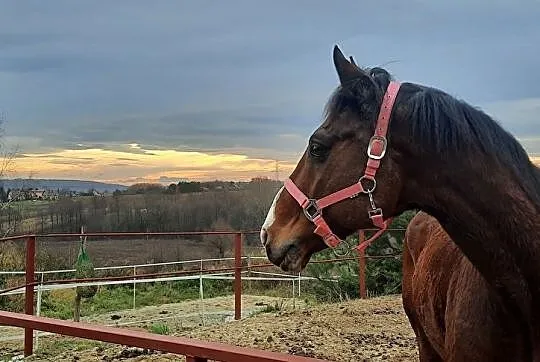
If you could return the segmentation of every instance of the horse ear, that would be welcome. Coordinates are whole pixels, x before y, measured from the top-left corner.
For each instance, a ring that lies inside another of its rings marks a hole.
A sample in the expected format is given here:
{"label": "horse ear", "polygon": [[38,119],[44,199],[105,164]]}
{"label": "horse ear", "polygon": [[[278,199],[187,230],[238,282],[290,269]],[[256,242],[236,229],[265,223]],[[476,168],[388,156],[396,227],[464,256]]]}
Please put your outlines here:
{"label": "horse ear", "polygon": [[333,51],[333,58],[334,64],[340,80],[341,85],[344,86],[350,82],[351,80],[355,80],[364,75],[361,69],[354,64],[354,60],[351,64],[343,54],[336,44]]}
{"label": "horse ear", "polygon": [[351,57],[350,55],[350,61],[353,65],[357,66],[357,65],[354,60],[352,55]]}

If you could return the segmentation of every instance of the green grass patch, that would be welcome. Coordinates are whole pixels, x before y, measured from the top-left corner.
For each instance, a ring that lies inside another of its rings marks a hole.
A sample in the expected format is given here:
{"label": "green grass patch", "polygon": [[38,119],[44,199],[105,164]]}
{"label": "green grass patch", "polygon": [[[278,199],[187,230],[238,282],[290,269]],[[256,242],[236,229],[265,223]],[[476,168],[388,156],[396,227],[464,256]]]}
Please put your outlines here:
{"label": "green grass patch", "polygon": [[[150,306],[164,304],[175,303],[199,298],[199,280],[186,280],[182,281],[137,284],[135,297],[136,307]],[[120,286],[103,286],[92,299],[83,299],[81,305],[81,317],[133,308],[133,285],[124,285]],[[74,291],[69,292],[65,291],[61,293],[44,293],[41,312],[43,316],[62,319],[73,319]],[[204,280],[204,297],[208,298],[229,295],[233,292],[231,281],[213,280]]]}
{"label": "green grass patch", "polygon": [[150,332],[155,334],[168,335],[170,332],[170,330],[168,325],[164,323],[155,323],[151,325],[149,329]]}

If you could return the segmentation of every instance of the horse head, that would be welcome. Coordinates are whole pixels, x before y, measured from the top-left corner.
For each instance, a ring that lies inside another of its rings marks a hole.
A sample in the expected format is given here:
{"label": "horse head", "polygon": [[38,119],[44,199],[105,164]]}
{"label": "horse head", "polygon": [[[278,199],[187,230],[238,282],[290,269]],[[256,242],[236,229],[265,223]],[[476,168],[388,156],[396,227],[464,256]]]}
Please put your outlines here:
{"label": "horse head", "polygon": [[389,73],[380,68],[362,69],[356,65],[352,57],[348,61],[336,45],[333,54],[333,60],[340,84],[327,104],[322,124],[310,136],[306,150],[283,188],[276,194],[261,230],[261,241],[266,249],[269,260],[286,271],[298,272],[304,268],[313,253],[336,246],[339,241],[359,229],[377,226],[384,229],[389,217],[404,210],[398,205],[400,188],[403,182],[403,171],[400,166],[401,153],[395,147],[390,147],[386,132],[390,119],[396,111],[399,84],[392,81]]}

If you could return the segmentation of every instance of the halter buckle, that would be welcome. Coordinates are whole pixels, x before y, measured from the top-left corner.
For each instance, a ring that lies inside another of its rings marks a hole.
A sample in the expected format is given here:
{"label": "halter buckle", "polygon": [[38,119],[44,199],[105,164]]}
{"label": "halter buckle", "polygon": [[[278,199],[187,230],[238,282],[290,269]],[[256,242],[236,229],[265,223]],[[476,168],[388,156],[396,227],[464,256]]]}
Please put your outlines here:
{"label": "halter buckle", "polygon": [[313,222],[316,217],[321,215],[321,209],[319,208],[315,199],[309,199],[307,204],[306,205],[303,209],[303,211],[306,217],[309,221]]}
{"label": "halter buckle", "polygon": [[374,208],[376,209],[368,210],[368,214],[370,218],[374,218],[373,217],[382,215],[383,213],[381,208]]}
{"label": "halter buckle", "polygon": [[[375,160],[381,160],[385,155],[387,147],[387,141],[386,137],[377,135],[373,135],[370,140],[368,145],[367,152],[368,157]],[[374,145],[377,141],[382,143],[382,149],[380,154],[376,154],[372,153]]]}

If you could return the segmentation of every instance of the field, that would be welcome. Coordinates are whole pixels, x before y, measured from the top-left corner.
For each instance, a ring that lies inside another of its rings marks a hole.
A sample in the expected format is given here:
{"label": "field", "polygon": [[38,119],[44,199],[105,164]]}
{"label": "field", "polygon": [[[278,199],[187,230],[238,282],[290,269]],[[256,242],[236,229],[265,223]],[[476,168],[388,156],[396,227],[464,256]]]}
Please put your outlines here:
{"label": "field", "polygon": [[[111,317],[115,314],[118,321],[127,320],[133,323],[123,328],[150,330],[155,333],[164,333],[226,343],[241,346],[315,357],[335,361],[373,361],[380,360],[403,361],[414,361],[418,359],[414,336],[401,305],[401,296],[395,295],[363,300],[353,300],[335,304],[308,305],[297,300],[294,310],[290,299],[282,306],[283,299],[251,296],[243,296],[245,307],[252,308],[257,305],[263,309],[242,320],[203,326],[183,324],[173,318],[157,323],[137,323],[137,319],[161,315],[170,316],[175,313],[185,314],[190,308],[188,304],[166,305],[104,315],[92,318],[91,323],[111,323]],[[40,352],[27,361],[175,361],[182,360],[178,356],[71,338],[55,337],[40,337]],[[227,305],[232,305],[232,297],[223,297],[205,301],[208,308],[220,309]],[[0,347],[0,352],[7,356],[20,353],[22,345],[11,342]]]}
{"label": "field", "polygon": [[[214,247],[208,242],[182,239],[114,239],[110,240],[91,240],[87,241],[87,248],[88,252],[91,257],[95,267],[99,267],[168,262],[183,260],[218,257]],[[65,261],[66,265],[74,265],[77,257],[80,243],[77,237],[72,240],[50,240],[44,239],[38,242],[38,247],[46,253],[55,255]],[[227,250],[232,244],[232,240],[229,244]]]}

